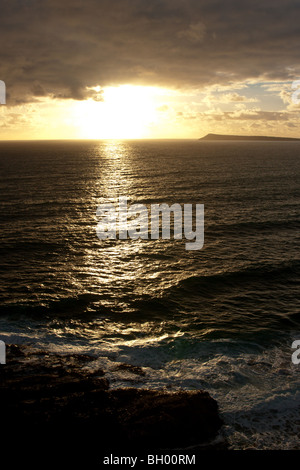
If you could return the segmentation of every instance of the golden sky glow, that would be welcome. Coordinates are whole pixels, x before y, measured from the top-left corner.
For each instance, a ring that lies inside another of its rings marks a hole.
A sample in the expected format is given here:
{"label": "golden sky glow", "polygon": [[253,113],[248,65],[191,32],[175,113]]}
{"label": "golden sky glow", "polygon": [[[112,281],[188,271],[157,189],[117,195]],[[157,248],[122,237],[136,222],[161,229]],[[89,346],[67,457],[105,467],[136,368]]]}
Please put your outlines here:
{"label": "golden sky glow", "polygon": [[298,137],[299,119],[299,104],[293,103],[292,98],[294,92],[291,82],[266,82],[258,84],[245,82],[224,86],[199,89],[173,89],[146,86],[126,85],[103,87],[92,87],[97,97],[80,100],[43,97],[37,99],[33,102],[15,106],[0,106],[0,139],[127,139],[160,138],[198,138],[209,132],[254,135],[282,135]]}
{"label": "golden sky glow", "polygon": [[299,45],[299,4],[293,0],[265,0],[254,5],[252,0],[218,2],[189,0],[166,0],[152,1],[113,0],[114,8],[108,0],[64,0],[26,1],[10,0],[1,3],[0,32],[2,46],[0,80],[5,81],[7,93],[6,105],[0,105],[0,139],[72,139],[199,138],[208,133],[221,133],[299,137],[300,120],[299,115],[300,103],[292,100],[296,81],[300,85]]}

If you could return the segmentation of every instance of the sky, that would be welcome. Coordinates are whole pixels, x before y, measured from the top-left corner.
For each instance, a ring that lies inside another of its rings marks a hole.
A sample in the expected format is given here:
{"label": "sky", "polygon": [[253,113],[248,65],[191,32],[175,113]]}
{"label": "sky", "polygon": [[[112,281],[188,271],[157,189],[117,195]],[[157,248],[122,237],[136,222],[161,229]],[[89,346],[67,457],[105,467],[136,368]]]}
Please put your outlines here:
{"label": "sky", "polygon": [[0,139],[77,139],[198,138],[210,133],[300,137],[300,0],[62,0],[1,0],[0,31],[0,79],[6,84],[6,104],[0,104]]}

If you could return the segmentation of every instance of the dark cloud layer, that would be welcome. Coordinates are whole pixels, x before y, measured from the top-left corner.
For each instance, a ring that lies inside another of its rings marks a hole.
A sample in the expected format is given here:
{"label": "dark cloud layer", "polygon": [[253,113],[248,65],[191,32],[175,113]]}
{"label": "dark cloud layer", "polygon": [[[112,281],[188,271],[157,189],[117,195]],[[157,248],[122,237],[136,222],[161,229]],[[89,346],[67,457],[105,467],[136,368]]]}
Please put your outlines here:
{"label": "dark cloud layer", "polygon": [[80,99],[90,96],[101,100],[101,96],[86,87],[122,84],[126,83],[188,88],[214,84],[226,84],[247,79],[283,80],[299,78],[300,70],[299,64],[300,6],[299,0],[138,0],[1,0],[0,35],[1,41],[0,64],[0,78],[6,82],[8,94],[8,104],[16,104],[37,99],[46,96]]}

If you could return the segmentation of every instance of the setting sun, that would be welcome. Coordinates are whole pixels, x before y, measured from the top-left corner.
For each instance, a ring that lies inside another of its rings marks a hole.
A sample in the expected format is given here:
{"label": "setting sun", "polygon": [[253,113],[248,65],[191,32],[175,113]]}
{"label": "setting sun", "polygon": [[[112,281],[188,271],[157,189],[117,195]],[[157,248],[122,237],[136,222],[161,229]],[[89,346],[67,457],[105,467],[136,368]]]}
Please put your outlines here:
{"label": "setting sun", "polygon": [[158,121],[157,104],[157,98],[160,93],[160,89],[153,87],[149,87],[126,85],[115,87],[106,87],[103,91],[103,101],[97,101],[89,100],[78,103],[77,111],[78,113],[77,119],[81,135],[84,138],[106,139],[135,138],[147,137],[149,133],[149,127]]}

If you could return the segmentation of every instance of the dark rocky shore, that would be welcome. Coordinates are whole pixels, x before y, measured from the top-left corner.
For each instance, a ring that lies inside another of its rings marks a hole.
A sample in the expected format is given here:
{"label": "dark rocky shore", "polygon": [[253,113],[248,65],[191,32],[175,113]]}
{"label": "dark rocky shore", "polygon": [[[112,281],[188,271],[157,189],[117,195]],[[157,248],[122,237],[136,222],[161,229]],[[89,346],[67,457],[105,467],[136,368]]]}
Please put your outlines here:
{"label": "dark rocky shore", "polygon": [[[77,354],[61,355],[42,351],[28,346],[7,345],[7,364],[0,366],[1,425],[5,432],[5,441],[7,445],[13,444],[17,454],[21,448],[27,452],[38,443],[45,456],[51,457],[59,449],[73,456],[97,458],[108,452],[122,452],[128,455],[133,452],[173,449],[181,449],[193,446],[203,450],[224,450],[225,444],[212,444],[223,423],[219,416],[217,403],[206,391],[179,391],[175,392],[128,388],[111,390],[103,370],[88,371],[86,365],[96,359],[90,356]],[[123,364],[124,369],[131,366]]]}

